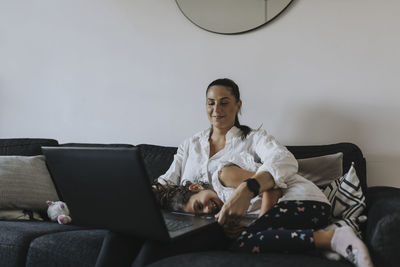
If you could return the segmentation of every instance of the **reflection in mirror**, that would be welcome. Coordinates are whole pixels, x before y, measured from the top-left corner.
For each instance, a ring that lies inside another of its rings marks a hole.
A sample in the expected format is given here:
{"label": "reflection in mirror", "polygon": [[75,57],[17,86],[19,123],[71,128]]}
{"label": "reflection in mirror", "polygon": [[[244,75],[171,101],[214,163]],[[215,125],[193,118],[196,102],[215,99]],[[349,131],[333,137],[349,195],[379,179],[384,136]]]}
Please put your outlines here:
{"label": "reflection in mirror", "polygon": [[176,0],[179,7],[186,17],[198,26],[206,30],[218,33],[231,34],[245,32],[261,26],[270,21],[280,14],[293,0]]}

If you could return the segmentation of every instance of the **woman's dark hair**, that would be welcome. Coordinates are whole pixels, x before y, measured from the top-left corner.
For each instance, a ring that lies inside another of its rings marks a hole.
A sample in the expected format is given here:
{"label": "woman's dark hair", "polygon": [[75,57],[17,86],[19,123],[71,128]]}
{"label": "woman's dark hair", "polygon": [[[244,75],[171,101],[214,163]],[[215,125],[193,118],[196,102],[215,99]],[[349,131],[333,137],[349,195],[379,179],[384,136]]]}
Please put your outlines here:
{"label": "woman's dark hair", "polygon": [[[197,193],[193,191],[189,190],[189,186],[193,184],[190,182],[188,182],[184,185],[179,185],[173,184],[165,180],[165,185],[160,183],[156,180],[154,180],[152,185],[153,191],[156,197],[156,198],[162,209],[173,211],[184,211],[184,208],[188,202],[191,196]],[[207,183],[200,182],[199,184],[205,189],[212,189],[211,185]]]}
{"label": "woman's dark hair", "polygon": [[[227,78],[221,78],[223,79],[219,79],[215,80],[209,84],[206,91],[206,96],[208,92],[210,88],[210,87],[218,85],[219,86],[224,86],[230,89],[231,93],[235,98],[236,102],[238,102],[241,100],[240,97],[240,93],[238,85],[232,80]],[[241,125],[238,118],[238,114],[236,114],[235,119],[234,125],[240,129],[242,133],[242,139],[245,139],[252,129],[249,127],[245,125]]]}

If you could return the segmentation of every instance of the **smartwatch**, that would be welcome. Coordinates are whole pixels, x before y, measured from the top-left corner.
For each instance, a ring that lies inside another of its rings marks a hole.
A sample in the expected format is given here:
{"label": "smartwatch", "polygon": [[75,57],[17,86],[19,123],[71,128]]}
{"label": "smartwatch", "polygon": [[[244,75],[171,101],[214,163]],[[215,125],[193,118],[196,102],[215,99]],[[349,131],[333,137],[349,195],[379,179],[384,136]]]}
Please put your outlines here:
{"label": "smartwatch", "polygon": [[254,178],[251,178],[247,179],[243,182],[246,182],[246,184],[248,188],[254,195],[254,197],[258,195],[259,195],[260,187],[260,185],[258,181]]}

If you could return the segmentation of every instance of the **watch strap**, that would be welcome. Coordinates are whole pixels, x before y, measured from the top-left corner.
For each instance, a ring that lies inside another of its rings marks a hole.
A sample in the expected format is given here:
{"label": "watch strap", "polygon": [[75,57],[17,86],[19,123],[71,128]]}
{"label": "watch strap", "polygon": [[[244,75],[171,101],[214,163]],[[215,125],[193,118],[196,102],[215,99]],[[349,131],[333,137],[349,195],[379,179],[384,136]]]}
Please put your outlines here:
{"label": "watch strap", "polygon": [[254,178],[251,178],[247,179],[243,182],[246,182],[246,184],[248,188],[254,195],[254,197],[258,195],[259,195],[260,187],[260,185],[258,181]]}

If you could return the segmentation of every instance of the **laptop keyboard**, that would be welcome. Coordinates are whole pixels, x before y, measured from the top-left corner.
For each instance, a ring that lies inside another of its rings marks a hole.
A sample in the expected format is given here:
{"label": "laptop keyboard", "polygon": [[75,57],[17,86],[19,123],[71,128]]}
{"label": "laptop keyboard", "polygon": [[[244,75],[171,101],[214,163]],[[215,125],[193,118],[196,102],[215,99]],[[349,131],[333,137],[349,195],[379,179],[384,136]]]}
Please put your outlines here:
{"label": "laptop keyboard", "polygon": [[175,231],[180,230],[184,228],[190,227],[194,224],[193,223],[186,221],[174,220],[166,219],[165,221],[168,231],[172,232]]}

